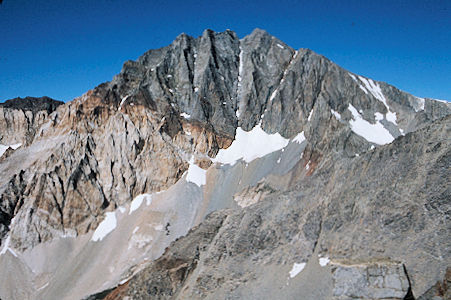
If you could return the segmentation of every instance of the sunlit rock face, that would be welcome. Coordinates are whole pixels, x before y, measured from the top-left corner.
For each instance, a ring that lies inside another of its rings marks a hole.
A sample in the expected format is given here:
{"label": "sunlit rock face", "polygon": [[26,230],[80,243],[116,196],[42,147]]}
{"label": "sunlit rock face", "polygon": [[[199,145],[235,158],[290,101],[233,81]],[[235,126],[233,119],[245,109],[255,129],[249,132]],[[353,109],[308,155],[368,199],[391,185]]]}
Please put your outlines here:
{"label": "sunlit rock face", "polygon": [[451,105],[443,102],[415,97],[386,84],[348,72],[326,58],[306,49],[295,50],[258,28],[240,40],[233,31],[217,33],[207,29],[198,39],[182,34],[170,46],[146,52],[136,61],[128,61],[114,78],[70,102],[63,103],[47,98],[11,99],[0,106],[0,299],[81,299],[92,295],[90,299],[311,299],[401,299],[410,293],[416,296],[429,295],[443,279],[450,262],[449,226],[450,125]]}

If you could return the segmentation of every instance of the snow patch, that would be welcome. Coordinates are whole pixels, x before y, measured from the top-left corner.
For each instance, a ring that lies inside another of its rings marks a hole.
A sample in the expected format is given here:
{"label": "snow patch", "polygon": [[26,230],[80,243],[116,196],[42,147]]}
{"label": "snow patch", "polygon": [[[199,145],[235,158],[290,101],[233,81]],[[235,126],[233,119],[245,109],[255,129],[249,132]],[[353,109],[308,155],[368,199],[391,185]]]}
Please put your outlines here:
{"label": "snow patch", "polygon": [[309,114],[308,119],[308,121],[310,121],[313,113],[313,109],[312,109]]}
{"label": "snow patch", "polygon": [[296,57],[298,53],[296,50],[290,61],[287,67],[284,72],[282,77],[277,88],[275,89],[271,95],[269,100],[270,102],[274,99],[278,92],[280,87],[281,87],[284,82],[285,79],[289,69]]}
{"label": "snow patch", "polygon": [[38,291],[43,290],[45,288],[49,285],[49,282],[48,282],[42,286],[41,287],[36,290]]}
{"label": "snow patch", "polygon": [[125,207],[120,206],[119,208],[118,206],[118,209],[121,213],[125,213],[126,210]]}
{"label": "snow patch", "polygon": [[365,94],[368,94],[368,91],[365,89],[366,88],[361,85],[359,85],[359,88],[365,92]]}
{"label": "snow patch", "polygon": [[388,130],[384,128],[384,127],[378,120],[375,125],[368,122],[368,121],[364,120],[357,110],[350,103],[348,108],[351,112],[354,118],[349,121],[352,131],[366,139],[367,141],[381,145],[391,143],[394,139]]}
{"label": "snow patch", "polygon": [[18,144],[6,145],[1,145],[0,143],[0,157],[5,153],[8,148],[12,148],[14,150],[18,149],[21,145],[22,147],[22,143],[16,143]]}
{"label": "snow patch", "polygon": [[432,100],[440,102],[447,104],[450,104],[450,102],[446,100],[434,99],[432,99]]}
{"label": "snow patch", "polygon": [[118,108],[118,110],[120,110],[125,102],[130,96],[131,95],[126,95],[128,96],[123,97]]}
{"label": "snow patch", "polygon": [[325,267],[330,261],[331,260],[327,257],[320,257],[319,259],[319,263],[321,267]]}
{"label": "snow patch", "polygon": [[271,95],[269,101],[271,101],[275,98],[276,94],[277,96],[278,88],[276,88]]}
{"label": "snow patch", "polygon": [[292,140],[292,142],[296,142],[296,143],[300,144],[304,141],[306,140],[304,133],[304,131],[302,131],[302,132],[295,136]]}
{"label": "snow patch", "polygon": [[239,59],[239,68],[238,81],[240,82],[242,78],[243,70],[243,52],[241,46],[238,48],[240,48]]}
{"label": "snow patch", "polygon": [[331,113],[334,115],[337,120],[341,120],[341,115],[336,111],[332,109],[331,108]]}
{"label": "snow patch", "polygon": [[4,243],[4,246],[0,252],[0,255],[2,255],[6,253],[7,250],[8,252],[10,241],[10,237],[9,234]]}
{"label": "snow patch", "polygon": [[134,234],[139,230],[139,226],[138,226],[136,227],[135,227],[132,233],[133,234]]}
{"label": "snow patch", "polygon": [[306,264],[307,263],[294,263],[292,268],[290,272],[289,271],[290,278],[294,278],[296,276],[305,268]]}
{"label": "snow patch", "polygon": [[189,162],[189,167],[187,173],[186,180],[187,182],[191,182],[195,184],[200,187],[206,184],[206,173],[207,171],[201,168],[194,163],[194,159],[192,156]]}
{"label": "snow patch", "polygon": [[141,206],[143,201],[146,200],[146,205],[150,205],[150,204],[152,200],[152,195],[150,194],[143,194],[136,196],[133,201],[132,201],[130,206],[129,215],[136,210]]}
{"label": "snow patch", "polygon": [[16,143],[18,144],[13,144],[8,146],[14,150],[18,149],[21,145],[22,147],[22,143]]}
{"label": "snow patch", "polygon": [[182,117],[186,119],[189,119],[191,116],[188,114],[184,112],[183,112],[179,115]]}
{"label": "snow patch", "polygon": [[367,90],[377,99],[383,103],[387,110],[386,119],[396,125],[397,125],[396,120],[396,113],[390,111],[390,109],[387,103],[387,101],[378,83],[377,83],[370,79],[367,79],[361,76],[359,76],[359,78],[364,84]]}
{"label": "snow patch", "polygon": [[237,128],[235,138],[230,147],[226,149],[220,149],[216,157],[211,161],[226,164],[234,165],[239,159],[243,159],[247,164],[255,159],[260,158],[268,154],[281,149],[287,146],[289,142],[289,140],[282,137],[279,133],[269,134],[262,130],[260,123],[250,131],[246,132],[240,127]]}
{"label": "snow patch", "polygon": [[380,121],[383,120],[384,117],[381,113],[377,112],[376,111],[375,116],[376,121]]}
{"label": "snow patch", "polygon": [[10,147],[5,145],[0,145],[0,158],[4,153],[4,152]]}
{"label": "snow patch", "polygon": [[278,47],[282,49],[284,49],[284,48],[281,44],[277,43],[277,47]]}
{"label": "snow patch", "polygon": [[101,222],[95,231],[91,239],[91,240],[95,242],[100,241],[116,228],[117,224],[117,222],[115,212],[108,212],[104,215],[106,215],[105,219]]}
{"label": "snow patch", "polygon": [[396,113],[392,112],[388,110],[387,115],[386,113],[386,117],[387,121],[391,122],[396,125],[397,125],[397,121],[395,120],[397,120]]}
{"label": "snow patch", "polygon": [[356,82],[358,82],[356,78],[353,74],[349,73],[347,74]]}

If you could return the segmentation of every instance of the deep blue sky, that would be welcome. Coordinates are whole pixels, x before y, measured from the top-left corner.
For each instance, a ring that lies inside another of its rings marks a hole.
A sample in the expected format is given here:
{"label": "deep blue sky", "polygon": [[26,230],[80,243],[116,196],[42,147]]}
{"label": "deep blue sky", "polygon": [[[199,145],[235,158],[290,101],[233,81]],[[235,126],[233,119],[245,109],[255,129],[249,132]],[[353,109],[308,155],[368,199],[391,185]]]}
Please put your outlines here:
{"label": "deep blue sky", "polygon": [[232,29],[242,38],[256,27],[264,29],[294,48],[309,48],[327,57],[350,71],[392,84],[417,96],[451,100],[451,1],[382,0],[298,1],[281,0],[275,1],[189,1],[83,0],[74,1],[56,0],[26,1],[16,0],[4,0],[0,7],[0,101],[19,96],[47,96],[66,101],[74,98],[103,82],[111,80],[114,75],[120,72],[123,62],[129,59],[135,59],[149,49],[168,45],[181,32],[198,37],[206,27],[217,31]]}

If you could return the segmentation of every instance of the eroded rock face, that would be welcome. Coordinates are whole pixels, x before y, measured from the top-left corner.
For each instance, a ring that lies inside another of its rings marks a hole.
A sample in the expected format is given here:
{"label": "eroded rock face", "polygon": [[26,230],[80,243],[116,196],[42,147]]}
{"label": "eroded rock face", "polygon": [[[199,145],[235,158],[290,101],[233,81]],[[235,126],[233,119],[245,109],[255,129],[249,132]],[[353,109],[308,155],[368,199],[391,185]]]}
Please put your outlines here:
{"label": "eroded rock face", "polygon": [[47,97],[36,98],[32,97],[27,97],[25,98],[17,98],[8,100],[3,103],[0,103],[0,144],[6,145],[21,144],[29,144],[33,139],[37,129],[45,122],[50,114],[57,109],[57,107],[64,103]]}
{"label": "eroded rock face", "polygon": [[[173,243],[165,254],[119,288],[122,297],[129,296],[133,299],[146,299],[151,295],[161,299],[232,299],[236,298],[257,299],[292,298],[315,299],[403,299],[408,294],[411,280],[414,295],[421,295],[445,274],[449,259],[447,236],[432,233],[444,229],[436,220],[446,218],[449,203],[439,202],[433,199],[450,199],[450,189],[438,181],[441,190],[427,184],[450,172],[449,139],[444,139],[451,131],[451,118],[448,116],[418,131],[400,138],[394,143],[366,153],[359,158],[342,161],[331,159],[323,160],[312,174],[295,183],[286,191],[272,192],[265,199],[243,209],[218,212],[186,236]],[[178,277],[169,276],[171,268],[163,267],[167,261],[175,260],[174,253],[192,253],[175,264],[179,266],[189,262],[189,271]],[[197,238],[221,212],[227,216],[216,223],[214,239],[208,242]],[[291,278],[289,271],[294,263],[307,265]],[[297,167],[306,170],[302,160]],[[375,176],[384,180],[370,182]],[[441,281],[434,290],[443,289]],[[423,163],[408,163],[412,159]],[[111,296],[105,299],[123,299]]]}
{"label": "eroded rock face", "polygon": [[336,265],[332,267],[333,279],[333,296],[339,299],[402,299],[406,296],[409,286],[409,282],[407,277],[401,264],[381,263],[374,264],[354,265]]}
{"label": "eroded rock face", "polygon": [[[284,275],[293,263],[306,263],[308,268],[317,253],[342,261],[347,259],[370,262],[375,258],[382,258],[394,264],[404,263],[414,281],[414,290],[422,293],[440,278],[449,259],[446,237],[450,193],[447,181],[449,174],[449,129],[451,105],[433,100],[414,97],[387,84],[350,73],[309,49],[295,50],[262,30],[258,29],[240,40],[233,31],[217,33],[207,29],[198,39],[182,34],[169,46],[147,52],[136,61],[128,61],[112,81],[102,84],[73,101],[63,104],[46,99],[37,101],[16,99],[0,107],[0,143],[23,142],[23,146],[7,153],[0,161],[0,240],[3,247],[6,239],[15,250],[31,249],[39,244],[63,236],[75,237],[91,232],[104,218],[105,212],[117,209],[138,195],[166,190],[180,180],[194,163],[202,169],[215,169],[212,160],[220,149],[229,148],[239,127],[247,132],[258,125],[268,134],[276,133],[290,141],[302,137],[297,154],[282,161],[277,174],[253,166],[253,174],[242,172],[236,193],[215,206],[234,208],[217,214],[204,230],[213,231],[196,252],[189,241],[174,243],[164,256],[146,271],[114,293],[136,297],[199,298],[276,296],[261,288],[275,282],[280,289],[287,284]],[[201,188],[204,195],[216,195],[222,182],[206,183]],[[328,294],[310,294],[319,299],[333,296],[333,271],[324,274],[328,279]],[[281,294],[289,298],[301,293],[302,284]],[[405,291],[404,278],[399,274],[401,285],[392,291],[395,298]],[[388,265],[382,267],[384,278],[399,272]],[[270,155],[265,158],[277,165],[282,159]],[[361,288],[361,294],[376,295],[377,291]],[[338,296],[351,297],[345,288]],[[200,207],[201,212],[215,210],[210,207]],[[175,252],[184,257],[173,262]],[[198,221],[202,221],[204,214],[199,212]],[[355,272],[365,275],[365,268]],[[148,289],[150,280],[155,288]]]}

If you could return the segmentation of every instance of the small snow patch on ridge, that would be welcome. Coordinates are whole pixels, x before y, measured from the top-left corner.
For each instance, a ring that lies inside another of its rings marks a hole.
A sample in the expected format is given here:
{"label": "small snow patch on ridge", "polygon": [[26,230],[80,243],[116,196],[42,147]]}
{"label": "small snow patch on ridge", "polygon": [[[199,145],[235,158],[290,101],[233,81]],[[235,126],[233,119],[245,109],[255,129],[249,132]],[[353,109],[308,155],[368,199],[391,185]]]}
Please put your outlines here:
{"label": "small snow patch on ridge", "polygon": [[118,110],[120,110],[124,103],[130,96],[131,95],[126,95],[128,96],[123,97],[120,103]]}
{"label": "small snow patch on ridge", "polygon": [[330,261],[331,260],[327,257],[320,257],[319,259],[319,263],[321,267],[325,267]]}
{"label": "small snow patch on ridge", "polygon": [[8,148],[12,148],[14,150],[18,149],[22,144],[20,143],[16,143],[18,144],[8,145],[1,145],[0,143],[0,157],[5,153]]}
{"label": "small snow patch on ridge", "polygon": [[136,196],[134,200],[132,201],[130,206],[129,215],[140,207],[143,201],[146,200],[146,205],[150,205],[152,200],[152,195],[150,194],[143,194]]}
{"label": "small snow patch on ridge", "polygon": [[189,162],[189,167],[187,172],[186,179],[187,182],[191,182],[195,184],[200,187],[206,184],[206,173],[207,171],[201,168],[194,163],[194,159],[192,156]]}
{"label": "small snow patch on ridge", "polygon": [[108,212],[104,215],[106,215],[105,219],[101,222],[95,231],[91,239],[91,240],[95,242],[100,241],[116,228],[117,224],[117,222],[115,212]]}
{"label": "small snow patch on ridge", "polygon": [[289,271],[290,278],[294,278],[296,276],[305,268],[306,264],[307,263],[294,263],[292,268],[290,272]]}
{"label": "small snow patch on ridge", "polygon": [[16,143],[18,144],[13,144],[8,147],[12,148],[14,150],[18,149],[21,145],[22,147],[22,143]]}
{"label": "small snow patch on ridge", "polygon": [[284,48],[281,44],[277,43],[277,47],[278,47],[282,49],[284,49]]}
{"label": "small snow patch on ridge", "polygon": [[305,137],[303,130],[302,132],[295,136],[292,140],[292,141],[297,143],[300,144],[307,139]]}
{"label": "small snow patch on ridge", "polygon": [[308,119],[308,121],[310,121],[313,114],[313,109],[312,109],[309,114]]}
{"label": "small snow patch on ridge", "polygon": [[383,120],[383,115],[381,113],[377,112],[376,111],[375,116],[376,121],[380,121]]}
{"label": "small snow patch on ridge", "polygon": [[450,104],[450,102],[446,100],[434,99],[432,99],[432,100],[440,102],[447,104]]}
{"label": "small snow patch on ridge", "polygon": [[332,109],[331,108],[331,113],[334,115],[337,120],[341,120],[341,115],[336,111]]}
{"label": "small snow patch on ridge", "polygon": [[349,73],[348,74],[356,83],[357,81],[357,80],[355,76],[353,74]]}

